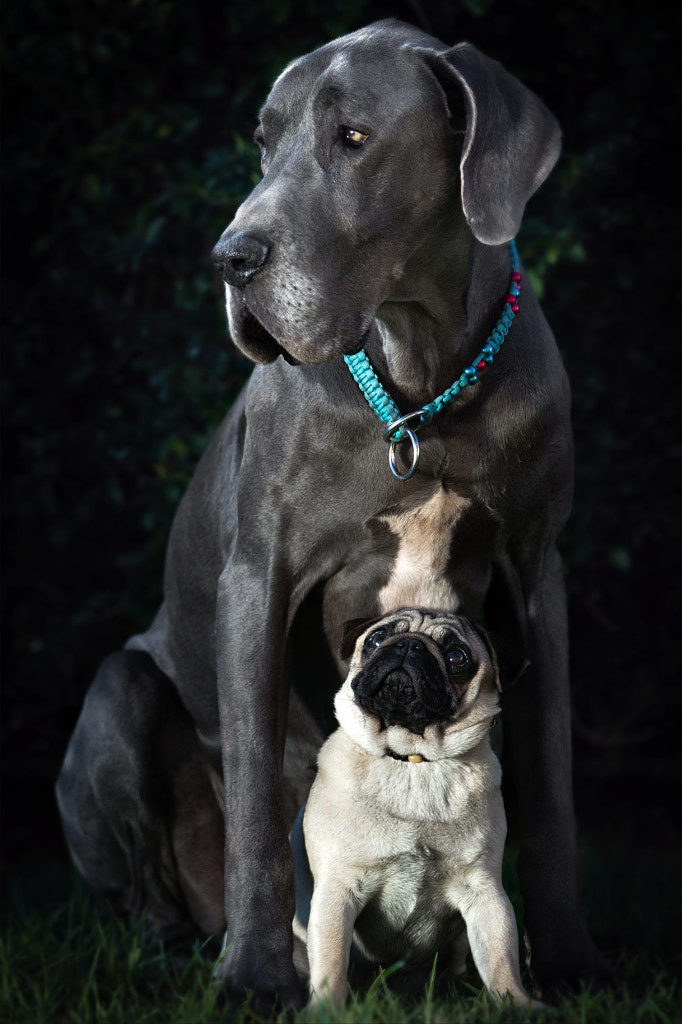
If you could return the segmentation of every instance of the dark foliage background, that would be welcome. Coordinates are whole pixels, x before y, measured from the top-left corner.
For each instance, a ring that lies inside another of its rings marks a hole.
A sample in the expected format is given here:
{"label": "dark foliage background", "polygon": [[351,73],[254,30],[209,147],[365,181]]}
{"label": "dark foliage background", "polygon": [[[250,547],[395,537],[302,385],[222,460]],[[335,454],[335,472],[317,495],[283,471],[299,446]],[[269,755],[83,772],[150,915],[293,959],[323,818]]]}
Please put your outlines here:
{"label": "dark foliage background", "polygon": [[269,82],[290,58],[379,16],[398,15],[451,42],[466,38],[500,61],[543,97],[562,122],[566,145],[559,167],[530,205],[519,245],[554,328],[573,382],[578,479],[574,513],[563,539],[572,628],[577,800],[583,828],[599,842],[650,842],[665,849],[679,840],[681,687],[679,654],[680,562],[678,328],[678,174],[673,161],[679,107],[679,21],[674,4],[586,0],[554,5],[530,0],[394,0],[253,0],[249,4],[148,0],[5,0],[4,18],[3,391],[4,647],[2,740],[5,866],[65,857],[51,787],[86,687],[100,658],[148,623],[159,600],[163,550],[173,510],[205,443],[250,369],[228,342],[220,288],[208,259],[212,246],[259,172],[250,134]]}

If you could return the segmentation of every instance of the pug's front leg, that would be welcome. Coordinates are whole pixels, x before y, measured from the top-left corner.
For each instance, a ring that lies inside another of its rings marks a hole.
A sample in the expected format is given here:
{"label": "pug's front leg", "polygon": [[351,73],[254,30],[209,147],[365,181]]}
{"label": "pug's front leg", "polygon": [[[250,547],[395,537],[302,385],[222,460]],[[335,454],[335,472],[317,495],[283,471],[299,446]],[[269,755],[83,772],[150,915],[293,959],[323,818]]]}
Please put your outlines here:
{"label": "pug's front leg", "polygon": [[330,999],[338,1010],[344,1005],[348,994],[347,976],[354,925],[361,907],[352,891],[346,887],[330,882],[315,885],[311,903],[307,934],[307,948],[310,972],[311,1003],[318,1003]]}
{"label": "pug's front leg", "polygon": [[518,948],[518,934],[512,906],[501,884],[491,881],[475,890],[469,890],[460,904],[460,910],[466,922],[468,939],[475,965],[483,982],[492,995],[499,999],[508,994],[518,1006],[527,1009],[539,1009],[544,1005],[531,1000],[521,981]]}

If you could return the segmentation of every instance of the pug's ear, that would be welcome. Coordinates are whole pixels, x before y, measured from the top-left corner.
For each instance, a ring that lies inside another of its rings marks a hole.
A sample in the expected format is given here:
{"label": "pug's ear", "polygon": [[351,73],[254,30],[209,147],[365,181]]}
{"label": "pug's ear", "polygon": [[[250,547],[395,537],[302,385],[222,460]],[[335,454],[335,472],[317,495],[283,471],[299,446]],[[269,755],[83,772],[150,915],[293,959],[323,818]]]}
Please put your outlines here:
{"label": "pug's ear", "polygon": [[339,652],[340,657],[344,660],[348,660],[352,656],[357,639],[369,628],[381,620],[382,616],[377,616],[369,619],[355,619],[347,621],[343,627],[343,633],[340,645]]}
{"label": "pug's ear", "polygon": [[481,625],[475,623],[474,626],[478,634],[482,640],[489,654],[494,673],[495,685],[499,692],[502,692],[502,686],[498,658],[493,643],[489,634]]}
{"label": "pug's ear", "polygon": [[497,656],[496,646],[500,646],[481,625],[476,623],[474,625],[477,632],[483,641],[489,653],[493,667],[497,689],[501,693],[512,687],[520,678],[530,665],[530,660],[514,656],[511,660],[511,666],[508,658],[502,657],[501,663]]}

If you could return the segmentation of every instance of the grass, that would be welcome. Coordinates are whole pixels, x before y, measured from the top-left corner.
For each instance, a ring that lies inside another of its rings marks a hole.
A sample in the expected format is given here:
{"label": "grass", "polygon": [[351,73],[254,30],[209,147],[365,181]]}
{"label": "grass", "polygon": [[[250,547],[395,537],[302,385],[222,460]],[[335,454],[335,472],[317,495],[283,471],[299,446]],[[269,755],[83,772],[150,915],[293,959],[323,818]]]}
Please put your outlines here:
{"label": "grass", "polygon": [[[179,967],[165,950],[145,945],[142,928],[116,919],[98,907],[79,880],[60,869],[13,880],[6,887],[0,960],[0,1019],[6,1024],[192,1024],[196,1022],[256,1023],[263,1019],[251,1009],[248,998],[237,1011],[218,1006],[210,985],[212,962],[200,948],[185,965]],[[682,998],[679,985],[680,945],[679,871],[674,857],[635,858],[631,852],[606,859],[588,851],[583,861],[589,916],[598,940],[611,957],[621,982],[616,990],[593,994],[586,990],[564,999],[555,1014],[539,1013],[533,1020],[580,1024],[678,1024],[682,1019]],[[449,985],[434,973],[422,988],[408,996],[399,981],[409,969],[378,971],[373,980],[357,991],[341,1015],[326,1007],[273,1019],[301,1024],[341,1022],[363,1024],[467,1024],[521,1021],[528,1018],[511,1006],[497,1006],[482,989],[473,966],[464,977]],[[505,883],[519,912],[520,903],[511,861],[506,865]]]}

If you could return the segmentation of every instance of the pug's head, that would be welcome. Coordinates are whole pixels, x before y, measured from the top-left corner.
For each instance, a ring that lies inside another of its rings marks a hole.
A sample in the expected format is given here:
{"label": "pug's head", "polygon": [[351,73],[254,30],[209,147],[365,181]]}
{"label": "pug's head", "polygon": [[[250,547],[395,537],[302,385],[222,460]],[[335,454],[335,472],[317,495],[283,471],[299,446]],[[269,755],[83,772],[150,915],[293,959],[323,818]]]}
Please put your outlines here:
{"label": "pug's head", "polygon": [[464,617],[421,609],[403,608],[378,620],[349,627],[340,654],[351,658],[348,677],[335,699],[335,710],[340,725],[355,741],[370,752],[380,755],[391,753],[403,756],[417,753],[430,760],[453,756],[475,745],[488,730],[499,707],[499,678],[495,654],[485,633]]}

